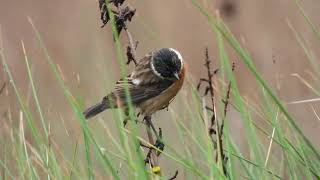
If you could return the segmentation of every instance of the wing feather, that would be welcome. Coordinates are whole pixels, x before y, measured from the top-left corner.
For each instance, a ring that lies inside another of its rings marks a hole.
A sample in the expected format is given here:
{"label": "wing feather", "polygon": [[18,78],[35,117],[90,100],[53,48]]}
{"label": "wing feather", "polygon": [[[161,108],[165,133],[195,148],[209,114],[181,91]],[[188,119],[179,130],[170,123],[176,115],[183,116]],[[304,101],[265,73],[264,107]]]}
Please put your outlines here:
{"label": "wing feather", "polygon": [[140,60],[134,71],[128,76],[124,79],[119,80],[116,84],[113,92],[104,98],[104,103],[111,104],[115,107],[120,107],[118,106],[126,105],[128,101],[126,95],[125,89],[128,88],[131,99],[132,104],[137,105],[143,102],[160,94],[172,85],[172,81],[162,79],[155,75],[152,70],[150,65],[151,55],[147,55],[146,57]]}

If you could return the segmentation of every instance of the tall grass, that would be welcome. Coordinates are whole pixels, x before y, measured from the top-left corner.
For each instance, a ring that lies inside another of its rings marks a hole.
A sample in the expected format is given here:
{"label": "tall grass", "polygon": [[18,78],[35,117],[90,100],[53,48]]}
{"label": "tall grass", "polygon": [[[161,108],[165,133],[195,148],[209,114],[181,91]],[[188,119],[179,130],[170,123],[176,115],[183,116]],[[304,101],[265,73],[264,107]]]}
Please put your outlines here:
{"label": "tall grass", "polygon": [[[241,45],[221,19],[214,14],[210,14],[197,0],[191,0],[192,4],[207,18],[216,39],[220,62],[221,78],[216,78],[216,99],[219,118],[224,118],[225,124],[222,148],[228,158],[227,168],[228,176],[224,175],[221,163],[216,164],[214,158],[215,149],[208,133],[207,117],[211,114],[204,109],[205,101],[197,91],[188,78],[186,84],[187,90],[179,95],[178,101],[184,106],[181,114],[170,108],[168,112],[173,120],[168,122],[174,126],[182,149],[178,150],[165,139],[170,137],[164,136],[165,149],[162,153],[162,158],[167,159],[179,169],[179,179],[307,179],[320,178],[320,152],[306,136],[297,121],[287,109],[285,105],[258,72],[249,53]],[[172,175],[165,172],[160,176],[154,175],[149,167],[145,166],[144,159],[145,151],[140,147],[139,142],[148,143],[139,133],[140,126],[133,122],[136,118],[132,107],[130,105],[130,120],[128,128],[124,128],[122,122],[124,114],[120,109],[112,111],[112,116],[115,122],[117,134],[111,134],[107,126],[103,123],[106,134],[105,138],[113,145],[116,151],[103,147],[101,140],[90,126],[83,116],[81,103],[74,98],[50,54],[50,49],[47,49],[44,41],[32,20],[28,18],[47,62],[58,84],[81,127],[84,145],[76,142],[71,157],[65,158],[66,154],[61,154],[58,149],[63,147],[54,148],[50,133],[49,117],[44,115],[37,92],[40,88],[34,80],[26,48],[22,42],[22,50],[24,54],[27,73],[32,89],[32,93],[37,111],[40,118],[40,127],[36,122],[35,116],[26,104],[26,100],[17,87],[14,76],[9,67],[1,37],[0,53],[3,66],[7,74],[21,111],[19,124],[18,128],[12,126],[10,130],[10,139],[0,139],[4,154],[0,160],[0,168],[3,179],[107,179],[150,179],[154,178],[167,179]],[[260,104],[250,104],[240,93],[237,82],[231,67],[231,63],[226,48],[226,44],[230,45],[247,67],[260,86],[262,100]],[[237,111],[245,130],[246,145],[249,151],[246,156],[236,144],[234,138],[231,134],[230,117],[223,117],[223,102],[218,100],[224,98],[227,82],[231,82],[231,100],[233,109]],[[114,18],[111,18],[116,49],[122,77],[127,74],[122,47],[118,38],[114,23]],[[318,67],[313,70],[318,71],[319,65],[312,57],[302,38],[290,23],[288,24],[294,36],[312,65]],[[319,38],[319,32],[302,9],[298,1],[296,1],[297,7],[317,38]],[[264,120],[272,131],[265,130],[256,123],[253,117],[256,116]],[[84,150],[84,162],[77,160],[79,150]],[[32,143],[26,140],[25,135],[26,130],[31,132]],[[261,135],[271,140],[267,145],[261,141]],[[280,149],[281,154],[272,154],[274,148]],[[314,88],[317,95],[320,91]],[[161,167],[167,164],[160,164]]]}

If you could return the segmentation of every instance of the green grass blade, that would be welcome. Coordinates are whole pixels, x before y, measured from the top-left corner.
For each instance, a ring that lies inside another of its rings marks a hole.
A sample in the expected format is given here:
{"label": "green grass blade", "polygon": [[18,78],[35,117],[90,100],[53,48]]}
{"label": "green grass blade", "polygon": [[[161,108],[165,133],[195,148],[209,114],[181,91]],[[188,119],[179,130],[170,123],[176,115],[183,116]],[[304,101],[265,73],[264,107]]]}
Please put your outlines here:
{"label": "green grass blade", "polygon": [[26,51],[23,40],[21,43],[25,60],[26,65],[29,79],[31,84],[33,96],[35,101],[38,112],[40,116],[40,117],[44,132],[45,132],[46,138],[48,138],[48,134],[47,125],[46,125],[44,116],[40,105],[36,90],[32,75],[31,70],[29,63],[28,57]]}
{"label": "green grass blade", "polygon": [[[47,61],[49,64],[52,70],[59,85],[62,89],[64,94],[72,108],[73,111],[78,118],[80,122],[82,129],[84,132],[85,142],[89,139],[93,144],[95,149],[99,154],[101,159],[102,158],[105,165],[111,172],[111,173],[114,178],[119,180],[120,178],[110,161],[107,157],[103,155],[103,152],[101,152],[100,148],[94,139],[88,127],[87,122],[85,119],[79,106],[75,101],[68,89],[67,89],[61,76],[56,65],[54,64],[44,43],[41,37],[39,32],[32,21],[30,17],[28,19],[33,29],[41,47],[46,56]],[[90,171],[94,168],[92,168],[91,159],[89,163],[88,159],[87,158],[87,163],[88,167],[89,175],[92,176],[92,175]],[[86,148],[90,148],[87,142],[85,149]],[[88,153],[86,157],[89,158]]]}
{"label": "green grass blade", "polygon": [[244,49],[242,47],[235,37],[232,34],[224,24],[223,25],[217,24],[215,19],[196,2],[196,0],[192,0],[193,4],[199,9],[202,14],[206,16],[210,24],[214,31],[215,31],[216,28],[223,36],[226,40],[237,53],[241,58],[241,60],[242,60],[261,86],[265,88],[266,91],[273,101],[279,108],[282,113],[283,113],[290,124],[295,130],[303,140],[306,144],[312,151],[315,155],[318,160],[320,161],[320,156],[319,152],[308,138],[304,134],[294,118],[292,117],[283,104],[273,92],[271,89],[263,79],[256,69],[253,63],[253,61],[251,57],[248,52]]}

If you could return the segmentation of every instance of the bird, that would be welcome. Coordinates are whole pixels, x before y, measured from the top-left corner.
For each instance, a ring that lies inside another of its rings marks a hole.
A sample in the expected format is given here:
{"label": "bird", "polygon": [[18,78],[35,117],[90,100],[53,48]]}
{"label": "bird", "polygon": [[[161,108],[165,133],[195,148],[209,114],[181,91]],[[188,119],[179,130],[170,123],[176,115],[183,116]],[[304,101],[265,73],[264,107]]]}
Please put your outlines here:
{"label": "bird", "polygon": [[90,107],[83,112],[86,119],[89,119],[108,109],[119,108],[128,108],[129,104],[129,99],[126,94],[130,94],[131,103],[134,107],[139,109],[141,114],[149,117],[159,110],[166,108],[173,100],[182,87],[184,82],[186,71],[186,66],[181,54],[176,50],[172,48],[162,48],[150,52],[137,62],[134,70],[127,76],[117,81],[112,91],[98,103]]}

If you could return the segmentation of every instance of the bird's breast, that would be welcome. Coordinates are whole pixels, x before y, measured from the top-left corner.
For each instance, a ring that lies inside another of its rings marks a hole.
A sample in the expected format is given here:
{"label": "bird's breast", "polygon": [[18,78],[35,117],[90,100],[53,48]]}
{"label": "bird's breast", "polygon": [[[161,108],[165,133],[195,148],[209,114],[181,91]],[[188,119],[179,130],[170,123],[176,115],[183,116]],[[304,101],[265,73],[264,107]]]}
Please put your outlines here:
{"label": "bird's breast", "polygon": [[185,76],[185,68],[183,68],[179,76],[181,78],[180,79],[176,81],[164,91],[160,94],[157,96],[147,100],[138,105],[138,106],[140,109],[142,114],[147,115],[151,115],[157,111],[164,108],[168,106],[169,104],[174,98],[177,94],[181,88],[183,84]]}

